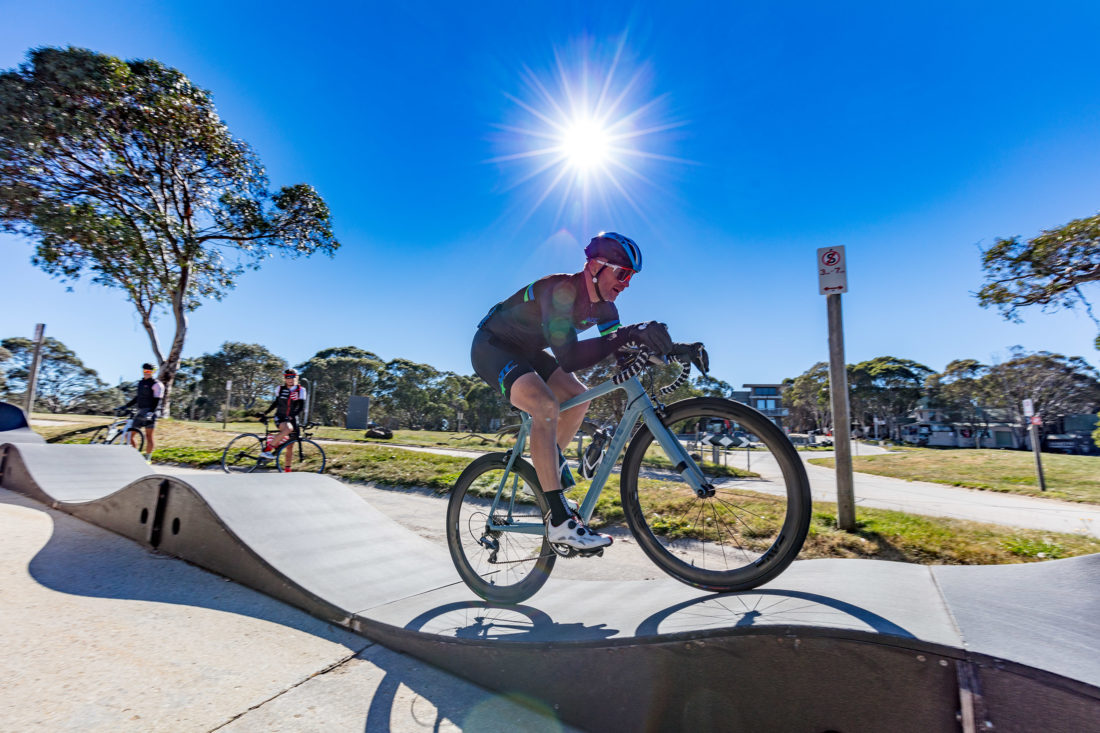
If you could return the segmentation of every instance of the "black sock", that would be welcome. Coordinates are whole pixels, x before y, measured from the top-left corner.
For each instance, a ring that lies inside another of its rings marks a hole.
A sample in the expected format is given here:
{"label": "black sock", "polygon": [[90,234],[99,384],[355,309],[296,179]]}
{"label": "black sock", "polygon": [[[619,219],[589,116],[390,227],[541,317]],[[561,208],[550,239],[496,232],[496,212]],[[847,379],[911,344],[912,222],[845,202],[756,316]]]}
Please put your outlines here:
{"label": "black sock", "polygon": [[566,504],[563,490],[559,489],[553,491],[545,492],[545,497],[550,507],[551,519],[552,524],[559,525],[570,517]]}

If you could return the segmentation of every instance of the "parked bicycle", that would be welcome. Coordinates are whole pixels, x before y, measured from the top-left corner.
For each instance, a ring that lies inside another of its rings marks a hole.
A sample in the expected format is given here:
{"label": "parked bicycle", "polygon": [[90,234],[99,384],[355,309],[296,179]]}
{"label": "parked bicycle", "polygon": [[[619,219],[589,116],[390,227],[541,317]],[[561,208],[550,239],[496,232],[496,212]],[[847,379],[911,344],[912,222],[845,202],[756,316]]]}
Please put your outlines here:
{"label": "parked bicycle", "polygon": [[[687,381],[691,366],[684,360],[679,377],[650,396],[637,376],[654,363],[642,351],[620,362],[619,371],[611,380],[561,404],[562,411],[621,389],[627,394],[625,414],[611,435],[577,512],[587,525],[625,447],[626,451],[619,474],[621,509],[628,527],[647,556],[666,573],[691,586],[719,592],[748,590],[775,578],[793,561],[804,543],[810,519],[811,499],[806,472],[796,451],[781,430],[761,413],[737,401],[712,397],[686,399],[666,406],[658,400]],[[452,559],[463,581],[483,599],[516,604],[535,594],[546,581],[557,559],[604,553],[602,548],[586,553],[547,541],[544,517],[549,510],[533,466],[523,456],[532,418],[523,412],[515,446],[509,451],[483,455],[466,468],[452,489],[447,512],[447,540]],[[735,442],[715,427],[752,433],[757,441],[751,451],[726,449]],[[600,507],[601,515],[614,517],[620,509],[609,502]]]}
{"label": "parked bicycle", "polygon": [[145,437],[141,430],[134,427],[134,420],[138,410],[132,408],[116,408],[113,412],[117,419],[95,431],[88,443],[90,444],[131,445],[140,453],[144,451]]}
{"label": "parked bicycle", "polygon": [[269,429],[270,418],[261,418],[265,428],[263,436],[253,433],[242,433],[234,437],[227,445],[223,452],[222,461],[223,470],[228,473],[250,473],[260,468],[270,468],[274,466],[277,471],[290,471],[323,473],[326,462],[326,455],[322,447],[311,439],[312,435],[309,430],[316,427],[316,423],[307,423],[292,431],[288,440],[276,450],[274,460],[262,456],[268,438],[279,431]]}

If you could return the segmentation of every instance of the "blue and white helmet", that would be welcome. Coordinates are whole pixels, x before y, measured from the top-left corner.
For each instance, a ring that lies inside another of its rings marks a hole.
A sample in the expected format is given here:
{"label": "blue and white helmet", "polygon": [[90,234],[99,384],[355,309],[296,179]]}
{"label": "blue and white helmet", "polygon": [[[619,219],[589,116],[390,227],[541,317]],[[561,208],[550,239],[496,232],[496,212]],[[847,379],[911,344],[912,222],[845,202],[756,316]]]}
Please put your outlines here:
{"label": "blue and white helmet", "polygon": [[605,260],[612,264],[622,266],[638,272],[642,270],[642,255],[640,249],[634,241],[629,238],[614,232],[601,232],[590,241],[585,250],[586,256],[590,259],[596,258]]}

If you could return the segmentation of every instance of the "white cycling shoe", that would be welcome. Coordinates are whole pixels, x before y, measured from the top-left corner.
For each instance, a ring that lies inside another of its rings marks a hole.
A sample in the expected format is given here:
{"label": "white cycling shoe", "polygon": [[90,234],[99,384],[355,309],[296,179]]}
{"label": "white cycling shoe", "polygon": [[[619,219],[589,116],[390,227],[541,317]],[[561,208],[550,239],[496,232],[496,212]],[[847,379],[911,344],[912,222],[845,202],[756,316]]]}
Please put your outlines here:
{"label": "white cycling shoe", "polygon": [[259,454],[260,458],[264,459],[273,460],[275,457],[274,453],[270,451],[264,451]]}
{"label": "white cycling shoe", "polygon": [[593,550],[609,546],[614,542],[611,536],[599,534],[587,527],[579,518],[573,516],[556,527],[548,518],[546,526],[546,532],[548,541],[553,544],[562,544],[582,551]]}

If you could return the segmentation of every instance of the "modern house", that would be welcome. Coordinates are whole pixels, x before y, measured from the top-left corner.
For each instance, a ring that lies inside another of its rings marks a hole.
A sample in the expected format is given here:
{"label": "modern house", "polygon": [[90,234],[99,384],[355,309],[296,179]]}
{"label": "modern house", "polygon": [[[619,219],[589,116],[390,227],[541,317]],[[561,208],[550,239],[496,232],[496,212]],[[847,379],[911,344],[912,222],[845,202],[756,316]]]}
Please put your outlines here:
{"label": "modern house", "polygon": [[735,393],[733,398],[747,404],[761,412],[780,428],[784,427],[783,418],[787,417],[789,410],[782,406],[781,392],[782,384],[742,384],[747,391]]}

